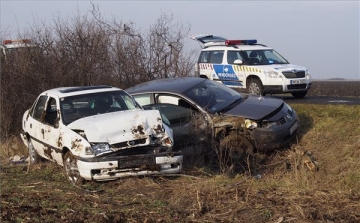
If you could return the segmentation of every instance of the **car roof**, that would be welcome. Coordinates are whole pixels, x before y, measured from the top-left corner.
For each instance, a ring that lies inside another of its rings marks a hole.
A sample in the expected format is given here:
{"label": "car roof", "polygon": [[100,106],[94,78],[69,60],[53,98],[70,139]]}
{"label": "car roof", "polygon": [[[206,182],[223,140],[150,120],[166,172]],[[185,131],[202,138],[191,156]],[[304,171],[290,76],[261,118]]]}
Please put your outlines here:
{"label": "car roof", "polygon": [[80,86],[66,87],[62,87],[51,89],[48,90],[43,92],[42,95],[50,94],[53,95],[57,95],[59,98],[64,97],[72,96],[77,95],[92,93],[103,92],[110,91],[121,90],[121,89],[107,85],[95,85],[93,86]]}
{"label": "car roof", "polygon": [[253,44],[255,45],[232,45],[234,46],[218,45],[207,46],[201,51],[205,51],[222,50],[233,50],[237,51],[248,50],[256,50],[273,49],[271,48],[263,45],[257,44]]}
{"label": "car roof", "polygon": [[206,80],[206,79],[202,78],[192,77],[180,77],[176,78],[167,78],[150,81],[136,85],[136,86],[126,89],[126,91],[130,94],[142,93],[149,92],[163,92],[182,93],[189,89],[190,88]]}

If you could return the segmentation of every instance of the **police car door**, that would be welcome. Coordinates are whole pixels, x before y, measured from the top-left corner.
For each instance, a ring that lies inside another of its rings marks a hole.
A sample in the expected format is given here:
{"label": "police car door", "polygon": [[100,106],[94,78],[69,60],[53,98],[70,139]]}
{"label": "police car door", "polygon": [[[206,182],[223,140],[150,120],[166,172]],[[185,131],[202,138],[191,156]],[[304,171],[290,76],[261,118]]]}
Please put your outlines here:
{"label": "police car door", "polygon": [[210,73],[211,76],[209,76],[211,80],[218,81],[224,84],[227,78],[225,74],[224,73],[224,63],[223,65],[224,50],[212,50],[214,51],[209,51],[210,53],[209,57],[210,55],[209,61],[210,59],[211,70],[207,69]]}
{"label": "police car door", "polygon": [[240,64],[237,62],[243,62],[243,60],[241,56],[240,51],[231,50],[227,50],[226,60],[227,65],[224,66],[224,73],[226,72],[228,75],[230,80],[234,80],[228,84],[231,87],[245,88],[246,87],[244,83],[246,83],[246,76],[244,67],[242,63]]}

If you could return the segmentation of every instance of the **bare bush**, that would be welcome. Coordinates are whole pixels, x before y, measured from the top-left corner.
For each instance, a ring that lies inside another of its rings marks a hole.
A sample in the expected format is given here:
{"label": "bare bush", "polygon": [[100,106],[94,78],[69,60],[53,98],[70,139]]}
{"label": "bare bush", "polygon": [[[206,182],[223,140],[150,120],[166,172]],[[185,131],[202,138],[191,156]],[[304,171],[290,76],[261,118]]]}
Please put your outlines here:
{"label": "bare bush", "polygon": [[[21,127],[21,120],[23,112],[31,106],[38,94],[47,89],[65,86],[80,86],[106,84],[125,89],[136,84],[149,80],[166,77],[189,76],[192,66],[192,56],[185,53],[183,40],[189,31],[189,27],[185,27],[180,24],[174,24],[172,16],[164,14],[146,31],[137,30],[134,23],[125,23],[115,20],[109,21],[104,19],[97,8],[93,4],[93,9],[86,15],[79,14],[68,20],[55,19],[51,26],[43,22],[36,22],[27,33],[19,33],[19,38],[31,38],[36,46],[25,49],[1,59],[1,140],[7,139],[12,135],[18,135]],[[2,40],[6,37],[1,35]]]}

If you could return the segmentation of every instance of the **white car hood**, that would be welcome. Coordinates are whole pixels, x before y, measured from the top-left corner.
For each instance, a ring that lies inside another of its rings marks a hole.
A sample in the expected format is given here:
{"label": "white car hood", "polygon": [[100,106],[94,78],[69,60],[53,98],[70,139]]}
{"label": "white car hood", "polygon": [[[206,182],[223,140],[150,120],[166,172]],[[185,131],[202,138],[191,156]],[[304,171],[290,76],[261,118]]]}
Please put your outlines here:
{"label": "white car hood", "polygon": [[83,118],[75,121],[68,125],[68,128],[75,130],[84,130],[86,137],[89,142],[107,142],[111,144],[143,138],[148,138],[149,136],[168,137],[172,139],[172,131],[165,133],[165,129],[170,129],[166,127],[164,128],[160,114],[157,110],[128,110],[124,111],[102,114]]}
{"label": "white car hood", "polygon": [[291,64],[275,64],[271,65],[263,65],[258,67],[264,69],[268,70],[272,70],[273,69],[281,72],[284,71],[297,70],[302,71],[306,71],[306,68],[304,67]]}

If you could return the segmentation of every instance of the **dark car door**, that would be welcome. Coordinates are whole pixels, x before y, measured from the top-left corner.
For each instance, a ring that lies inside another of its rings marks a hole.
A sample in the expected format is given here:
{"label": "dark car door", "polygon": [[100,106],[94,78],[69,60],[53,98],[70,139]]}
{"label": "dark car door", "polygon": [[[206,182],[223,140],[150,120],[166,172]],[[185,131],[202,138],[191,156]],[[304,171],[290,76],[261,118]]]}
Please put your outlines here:
{"label": "dark car door", "polygon": [[[159,110],[162,116],[163,122],[169,126],[173,131],[174,140],[176,146],[181,146],[194,143],[191,140],[194,136],[196,141],[197,141],[206,135],[206,131],[203,131],[207,125],[203,116],[201,112],[180,96],[168,94],[154,94],[156,95],[149,94],[143,95],[135,95],[134,98],[146,109],[154,109]],[[153,104],[147,104],[151,102]]]}

